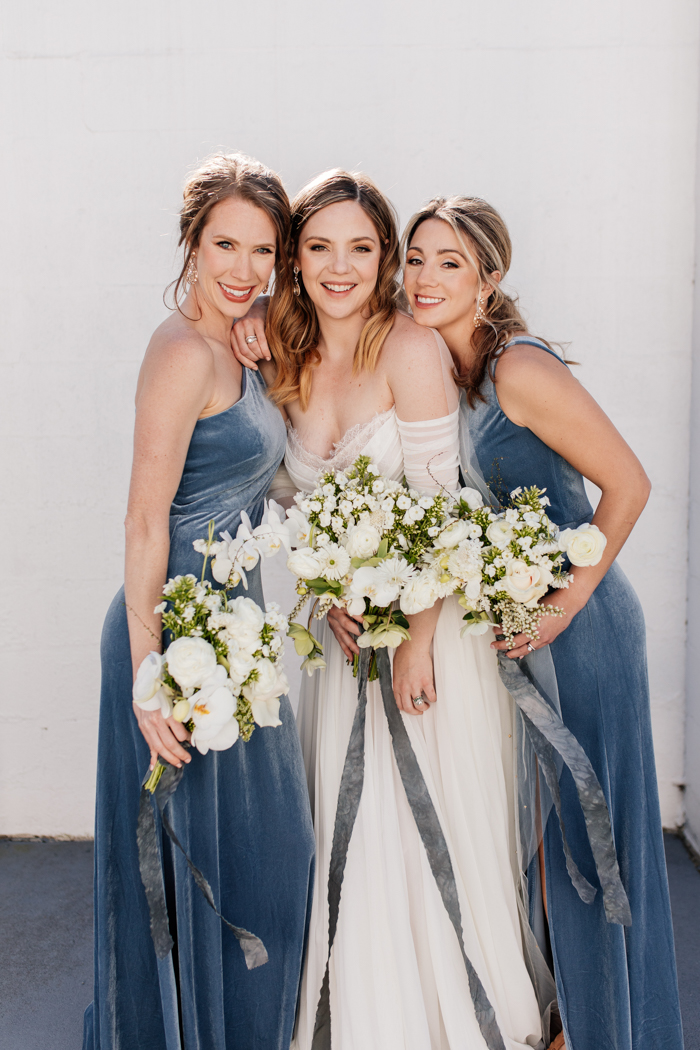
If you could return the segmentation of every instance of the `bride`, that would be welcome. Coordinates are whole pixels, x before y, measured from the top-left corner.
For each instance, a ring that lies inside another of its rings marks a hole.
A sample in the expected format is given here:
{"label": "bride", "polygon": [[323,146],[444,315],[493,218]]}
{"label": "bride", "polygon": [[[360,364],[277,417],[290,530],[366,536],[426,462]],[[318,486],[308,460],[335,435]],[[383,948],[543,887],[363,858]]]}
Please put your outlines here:
{"label": "bride", "polygon": [[[428,494],[458,488],[458,401],[449,353],[441,338],[395,310],[399,254],[395,217],[390,204],[367,177],[332,170],[303,188],[292,204],[294,276],[279,279],[270,304],[267,331],[273,361],[259,360],[272,398],[287,415],[286,473],[271,490],[277,498],[314,487],[319,469],[348,467],[361,454],[369,456],[380,472]],[[368,686],[364,786],[349,846],[329,973],[331,1033],[314,1033],[329,952],[328,874],[341,776],[357,701],[357,682],[345,658],[357,650],[350,619],[339,611],[331,625],[324,621],[318,629],[328,667],[302,685],[298,719],[314,816],[317,856],[313,909],[293,1048],[306,1049],[366,1050],[480,1050],[487,1045],[477,1020],[461,948],[434,878],[399,776],[378,682]],[[540,1010],[524,958],[514,877],[515,849],[511,836],[510,699],[500,683],[489,637],[460,637],[462,611],[454,597],[411,620],[412,652],[422,652],[419,641],[434,634],[432,654],[404,659],[394,693],[448,845],[461,911],[465,952],[484,986],[506,1048],[543,1045]]]}

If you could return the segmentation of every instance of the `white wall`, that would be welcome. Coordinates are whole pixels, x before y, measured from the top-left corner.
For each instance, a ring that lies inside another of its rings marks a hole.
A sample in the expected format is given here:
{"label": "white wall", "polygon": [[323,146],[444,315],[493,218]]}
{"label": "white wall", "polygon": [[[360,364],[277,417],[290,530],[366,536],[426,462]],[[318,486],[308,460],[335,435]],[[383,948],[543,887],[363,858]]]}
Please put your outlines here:
{"label": "white wall", "polygon": [[216,145],[244,149],[281,171],[291,191],[318,170],[337,165],[368,170],[399,206],[403,218],[435,192],[480,193],[502,210],[517,250],[510,283],[519,290],[535,331],[571,343],[570,354],[583,364],[578,373],[641,456],[655,484],[652,502],[622,557],[647,609],[656,741],[665,823],[682,820],[678,782],[683,775],[684,624],[692,267],[697,77],[698,14],[694,0],[589,0],[588,4],[511,0],[488,4],[471,0],[355,0],[351,6],[311,0],[244,5],[218,0],[125,0],[116,6],[25,0],[3,10],[5,28],[0,70],[3,208],[0,280],[4,334],[0,396],[2,527],[0,833],[90,834],[92,819],[101,619],[122,574],[122,523],[128,479],[133,386],[149,333],[164,315],[160,293],[173,272],[175,219],[184,172]]}
{"label": "white wall", "polygon": [[690,441],[691,459],[690,483],[688,619],[687,650],[686,724],[685,789],[685,835],[697,852],[700,853],[700,133],[697,142],[698,153],[695,225],[696,249],[694,300],[693,352]]}

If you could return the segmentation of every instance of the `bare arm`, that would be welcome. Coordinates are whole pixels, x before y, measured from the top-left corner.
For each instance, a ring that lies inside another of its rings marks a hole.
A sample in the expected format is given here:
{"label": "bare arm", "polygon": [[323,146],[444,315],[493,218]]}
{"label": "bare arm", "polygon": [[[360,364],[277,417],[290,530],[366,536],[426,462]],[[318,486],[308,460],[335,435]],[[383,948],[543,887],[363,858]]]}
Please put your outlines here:
{"label": "bare arm", "polygon": [[258,361],[271,361],[271,355],[265,335],[265,324],[269,303],[269,297],[260,295],[244,317],[234,323],[231,332],[231,346],[235,357],[244,366],[252,370],[258,370]]}
{"label": "bare arm", "polygon": [[[564,618],[544,617],[540,622],[540,637],[535,647],[549,644],[584,606],[620,551],[647,502],[651,484],[638,459],[597,403],[561,363],[537,348],[522,346],[515,352],[506,352],[496,368],[497,395],[504,412],[517,425],[526,427],[602,490],[602,495],[592,521],[606,535],[607,543],[601,562],[595,566],[573,568],[574,581],[569,587],[545,598],[543,603],[556,605],[565,610]],[[528,651],[518,635],[508,656],[520,657]],[[494,648],[507,649],[506,643],[496,642]]]}
{"label": "bare arm", "polygon": [[[210,401],[214,387],[214,368],[211,350],[199,336],[191,332],[170,339],[160,331],[154,336],[143,363],[137,390],[133,464],[126,521],[125,595],[134,676],[147,652],[161,649],[161,618],[152,611],[159,602],[166,577],[169,553],[169,514],[172,501],[179,484],[191,436],[198,417]],[[177,741],[187,739],[187,731],[172,719],[164,720],[159,711],[145,711],[133,705],[139,726],[150,747],[153,765],[155,752],[177,766],[190,758]]]}

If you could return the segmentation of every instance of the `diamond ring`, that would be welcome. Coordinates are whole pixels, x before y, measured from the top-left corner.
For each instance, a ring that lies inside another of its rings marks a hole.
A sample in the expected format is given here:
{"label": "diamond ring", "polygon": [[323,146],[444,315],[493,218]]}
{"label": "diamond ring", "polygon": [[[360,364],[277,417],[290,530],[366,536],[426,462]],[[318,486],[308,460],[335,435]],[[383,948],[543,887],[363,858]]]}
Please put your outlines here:
{"label": "diamond ring", "polygon": [[415,707],[420,707],[425,704],[425,700],[422,694],[420,694],[416,697],[412,698],[412,702]]}
{"label": "diamond ring", "polygon": [[529,652],[533,652],[536,651],[534,646],[529,642],[527,644],[527,648]]}
{"label": "diamond ring", "polygon": [[254,335],[250,335],[252,336],[247,336],[245,339],[246,344],[251,344],[257,341],[258,341],[258,337]]}

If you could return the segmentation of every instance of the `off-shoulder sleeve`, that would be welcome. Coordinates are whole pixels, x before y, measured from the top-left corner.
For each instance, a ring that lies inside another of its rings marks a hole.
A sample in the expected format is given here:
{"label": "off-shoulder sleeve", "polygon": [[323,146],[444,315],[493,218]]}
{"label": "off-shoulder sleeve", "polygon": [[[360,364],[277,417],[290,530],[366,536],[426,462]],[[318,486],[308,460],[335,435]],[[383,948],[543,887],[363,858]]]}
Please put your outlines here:
{"label": "off-shoulder sleeve", "polygon": [[459,410],[455,409],[450,415],[436,419],[413,422],[397,421],[403,451],[405,476],[409,486],[427,494],[433,495],[444,489],[454,494],[459,488]]}
{"label": "off-shoulder sleeve", "polygon": [[437,331],[433,330],[441,365],[447,407],[450,414],[439,418],[422,421],[404,421],[396,418],[403,448],[406,481],[411,487],[432,495],[444,488],[453,493],[459,490],[459,393],[454,382],[452,359],[446,344]]}

